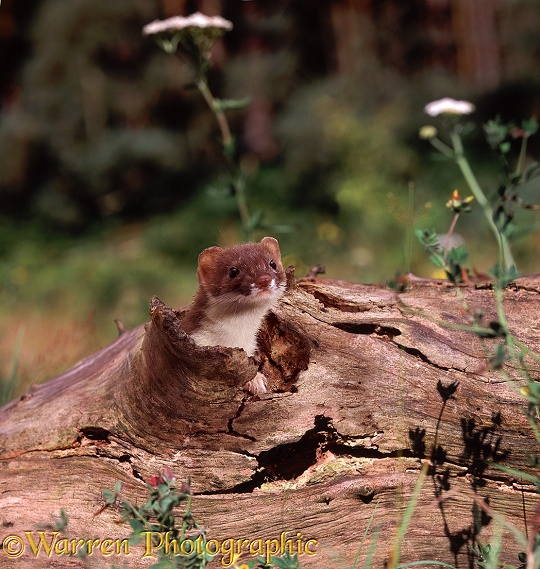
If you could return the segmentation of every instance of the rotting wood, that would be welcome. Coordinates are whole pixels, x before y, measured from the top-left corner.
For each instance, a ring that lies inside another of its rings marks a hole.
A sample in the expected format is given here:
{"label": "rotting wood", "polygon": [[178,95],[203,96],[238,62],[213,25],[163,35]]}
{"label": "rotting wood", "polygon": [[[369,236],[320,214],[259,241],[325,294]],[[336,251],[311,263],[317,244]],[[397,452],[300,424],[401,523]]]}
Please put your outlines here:
{"label": "rotting wood", "polygon": [[[120,538],[129,535],[128,525],[117,525],[118,513],[110,508],[95,516],[103,505],[101,491],[122,480],[128,498],[145,501],[145,480],[168,467],[182,480],[192,478],[194,515],[214,539],[265,540],[281,537],[317,540],[316,555],[301,555],[302,567],[351,566],[364,532],[376,506],[373,527],[381,528],[372,566],[380,567],[388,557],[396,531],[424,460],[433,461],[402,550],[402,562],[432,559],[470,567],[471,551],[480,537],[487,544],[497,524],[486,515],[473,517],[475,500],[482,499],[522,530],[537,506],[536,489],[488,464],[495,462],[530,472],[529,457],[538,451],[523,411],[524,399],[495,372],[486,370],[486,355],[478,339],[467,331],[447,328],[442,322],[464,324],[468,321],[454,288],[443,282],[418,282],[402,295],[379,286],[313,279],[294,281],[289,273],[290,289],[264,327],[262,362],[248,358],[242,350],[195,347],[181,329],[181,313],[153,299],[150,323],[121,333],[117,341],[56,378],[38,386],[0,410],[0,496],[1,538],[33,531],[56,518],[62,507],[69,516],[68,535],[74,538]],[[540,353],[539,305],[540,275],[521,278],[504,292],[505,307],[512,332],[532,349]],[[22,559],[11,559],[0,550],[1,567],[20,567],[25,559],[30,567],[84,567],[83,560],[41,554],[34,559],[28,546]],[[460,288],[461,294],[473,310],[483,309],[487,321],[497,318],[492,292],[488,286]],[[257,400],[246,400],[241,387],[256,373],[260,362],[274,392]],[[106,557],[94,554],[89,563],[148,567],[140,545],[128,556]],[[521,547],[504,531],[504,560],[515,564]],[[361,564],[369,548],[360,553]]]}

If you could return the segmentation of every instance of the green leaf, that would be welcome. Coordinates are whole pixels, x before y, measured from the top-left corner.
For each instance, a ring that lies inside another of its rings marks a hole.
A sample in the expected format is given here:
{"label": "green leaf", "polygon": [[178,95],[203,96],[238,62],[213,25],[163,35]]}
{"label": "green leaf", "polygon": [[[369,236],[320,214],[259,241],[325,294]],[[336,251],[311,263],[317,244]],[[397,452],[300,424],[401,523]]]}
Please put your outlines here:
{"label": "green leaf", "polygon": [[498,263],[496,265],[487,271],[488,275],[496,280],[501,288],[505,288],[509,284],[519,277],[519,274],[515,266],[513,265],[507,269],[503,267]]}
{"label": "green leaf", "polygon": [[484,130],[488,143],[495,149],[500,146],[506,137],[508,133],[508,126],[502,123],[499,116],[495,120],[491,120],[487,122],[484,126]]}
{"label": "green leaf", "polygon": [[501,154],[506,154],[510,151],[511,147],[511,143],[509,142],[502,142],[499,146],[499,150]]}
{"label": "green leaf", "polygon": [[116,499],[116,493],[107,489],[103,489],[102,493],[105,503],[110,505],[114,503]]}
{"label": "green leaf", "polygon": [[529,235],[539,230],[540,228],[540,221],[532,223],[528,223],[527,225],[519,226],[514,225],[516,224],[510,223],[508,224],[504,231],[504,235],[509,239],[513,240],[521,238]]}
{"label": "green leaf", "polygon": [[537,118],[534,116],[530,118],[530,119],[522,121],[522,130],[526,132],[530,135],[534,135],[538,130],[538,122]]}
{"label": "green leaf", "polygon": [[136,519],[130,519],[129,521],[129,525],[130,525],[133,531],[133,532],[138,534],[145,530],[144,526],[142,522]]}
{"label": "green leaf", "polygon": [[525,180],[529,181],[534,179],[540,175],[540,164],[537,162],[532,162],[526,167],[524,172],[523,177]]}
{"label": "green leaf", "polygon": [[443,268],[447,265],[446,264],[442,256],[434,254],[430,256],[430,260],[435,267],[438,268]]}
{"label": "green leaf", "polygon": [[415,234],[420,243],[428,253],[439,253],[442,249],[437,234],[434,230],[428,230],[416,229]]}
{"label": "green leaf", "polygon": [[178,504],[178,500],[176,496],[169,495],[162,499],[160,503],[161,509],[164,512],[169,512],[174,506]]}
{"label": "green leaf", "polygon": [[60,519],[56,521],[54,525],[54,529],[58,531],[62,531],[68,524],[68,520],[66,512],[62,509],[60,512]]}
{"label": "green leaf", "polygon": [[511,468],[501,464],[495,463],[490,463],[490,467],[491,466],[507,473],[511,475],[522,479],[529,482],[537,484],[540,482],[540,478],[539,477],[522,471],[517,469]]}
{"label": "green leaf", "polygon": [[214,108],[219,111],[222,111],[232,109],[242,109],[248,106],[251,102],[252,98],[248,96],[241,99],[218,99],[215,101]]}
{"label": "green leaf", "polygon": [[447,255],[447,260],[449,263],[453,263],[457,265],[463,265],[467,262],[468,258],[468,253],[465,243],[456,248],[452,248]]}
{"label": "green leaf", "polygon": [[164,51],[168,54],[174,54],[178,47],[179,41],[176,37],[170,38],[172,39],[158,38],[156,40],[156,44]]}
{"label": "green leaf", "polygon": [[142,541],[143,537],[143,536],[139,534],[140,535],[133,535],[128,538],[128,543],[131,545],[136,545],[140,543]]}
{"label": "green leaf", "polygon": [[506,329],[497,321],[491,321],[487,327],[479,327],[472,330],[478,337],[483,338],[504,338],[507,334]]}
{"label": "green leaf", "polygon": [[508,358],[505,348],[504,344],[500,344],[496,346],[494,354],[489,358],[489,368],[495,370],[501,369],[504,363]]}

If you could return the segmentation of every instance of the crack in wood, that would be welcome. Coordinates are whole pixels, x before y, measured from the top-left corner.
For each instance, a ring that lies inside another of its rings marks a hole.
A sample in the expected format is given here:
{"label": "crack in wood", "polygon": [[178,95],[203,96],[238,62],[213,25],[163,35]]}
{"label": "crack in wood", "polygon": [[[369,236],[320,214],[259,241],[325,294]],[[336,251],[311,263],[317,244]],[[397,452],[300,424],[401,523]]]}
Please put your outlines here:
{"label": "crack in wood", "polygon": [[110,438],[111,432],[106,429],[100,427],[94,426],[87,426],[89,427],[84,427],[79,430],[79,434],[76,441],[81,442],[85,438],[89,440],[103,443],[110,444]]}
{"label": "crack in wood", "polygon": [[463,370],[458,369],[441,365],[436,363],[431,360],[422,352],[419,349],[405,346],[397,342],[393,343],[401,350],[410,355],[419,359],[423,362],[427,364],[443,371],[456,371],[463,372]]}
{"label": "crack in wood", "polygon": [[401,350],[408,354],[417,358],[427,364],[443,371],[457,371],[465,374],[465,371],[459,368],[449,367],[433,362],[427,355],[417,348],[408,347],[394,340],[395,337],[402,335],[402,333],[398,328],[382,325],[377,323],[369,322],[356,323],[352,322],[336,322],[331,324],[332,326],[348,333],[362,335],[373,335],[377,337],[390,340]]}
{"label": "crack in wood", "polygon": [[[281,481],[290,481],[298,479],[304,474],[321,462],[329,452],[337,457],[346,456],[353,458],[360,458],[381,460],[391,458],[417,458],[412,449],[401,449],[385,452],[376,448],[360,447],[353,447],[345,443],[347,437],[339,433],[333,425],[332,419],[323,415],[319,415],[314,418],[314,427],[306,432],[295,442],[282,444],[262,452],[258,456],[248,455],[257,459],[258,467],[250,479],[226,490],[222,489],[215,491],[201,492],[208,495],[251,493],[265,483]],[[371,434],[363,438],[371,438]],[[366,497],[371,493],[366,492]]]}
{"label": "crack in wood", "polygon": [[374,334],[381,337],[387,337],[391,339],[402,334],[398,328],[382,325],[377,323],[369,322],[356,323],[352,322],[333,322],[332,326],[349,333],[363,335],[370,335]]}

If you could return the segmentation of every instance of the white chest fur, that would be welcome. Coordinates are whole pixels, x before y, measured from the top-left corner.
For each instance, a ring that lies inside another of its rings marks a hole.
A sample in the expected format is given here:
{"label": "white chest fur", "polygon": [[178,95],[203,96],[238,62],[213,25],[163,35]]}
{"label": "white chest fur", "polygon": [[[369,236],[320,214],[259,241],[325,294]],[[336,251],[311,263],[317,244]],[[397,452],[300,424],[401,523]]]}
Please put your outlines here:
{"label": "white chest fur", "polygon": [[243,306],[239,309],[235,310],[233,306],[221,298],[209,303],[199,329],[190,335],[198,345],[216,345],[228,347],[238,347],[244,349],[248,355],[253,356],[257,349],[257,333],[266,313],[283,293],[277,289],[263,299],[251,302],[249,306]]}

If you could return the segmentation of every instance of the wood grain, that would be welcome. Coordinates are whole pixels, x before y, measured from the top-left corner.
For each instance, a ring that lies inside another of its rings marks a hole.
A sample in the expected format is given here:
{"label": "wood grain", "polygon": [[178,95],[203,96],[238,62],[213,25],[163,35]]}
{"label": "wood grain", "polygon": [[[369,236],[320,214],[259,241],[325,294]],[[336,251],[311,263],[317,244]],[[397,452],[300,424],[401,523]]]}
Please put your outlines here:
{"label": "wood grain", "polygon": [[[471,567],[471,549],[499,532],[500,524],[477,506],[484,502],[523,532],[537,505],[535,488],[493,466],[495,462],[533,473],[528,460],[538,450],[524,413],[524,398],[495,371],[488,370],[485,348],[475,335],[456,327],[470,323],[462,305],[484,312],[486,322],[497,318],[493,294],[489,286],[455,288],[438,281],[415,281],[407,292],[398,294],[381,286],[315,279],[294,281],[289,273],[289,291],[266,322],[261,339],[263,350],[261,361],[247,357],[243,350],[195,346],[181,329],[181,313],[153,299],[149,324],[122,333],[117,341],[56,378],[38,386],[0,410],[0,538],[36,531],[57,517],[62,507],[69,516],[68,535],[79,538],[120,538],[129,536],[129,527],[118,524],[118,513],[110,508],[95,516],[104,504],[100,492],[122,480],[126,497],[139,502],[145,501],[145,480],[169,466],[180,480],[192,479],[194,516],[216,541],[274,539],[317,540],[315,555],[301,554],[302,567],[351,567],[372,515],[372,524],[357,563],[362,566],[375,532],[379,532],[372,567],[380,567],[389,558],[399,524],[425,461],[431,463],[401,553],[401,562],[436,560]],[[504,292],[504,303],[511,330],[526,345],[540,353],[540,276],[521,278]],[[95,553],[86,561],[64,556],[33,556],[28,546],[22,558],[12,559],[0,550],[1,567],[66,567],[103,566],[148,567],[149,560],[138,545],[129,556],[103,557]],[[254,376],[260,363],[274,391],[258,400],[246,399],[241,387]],[[503,559],[514,564],[523,548],[503,527]],[[517,387],[524,382],[510,369]]]}

